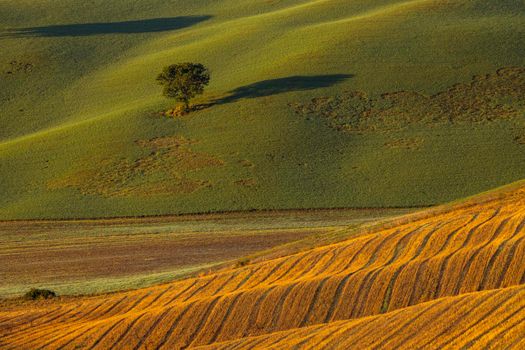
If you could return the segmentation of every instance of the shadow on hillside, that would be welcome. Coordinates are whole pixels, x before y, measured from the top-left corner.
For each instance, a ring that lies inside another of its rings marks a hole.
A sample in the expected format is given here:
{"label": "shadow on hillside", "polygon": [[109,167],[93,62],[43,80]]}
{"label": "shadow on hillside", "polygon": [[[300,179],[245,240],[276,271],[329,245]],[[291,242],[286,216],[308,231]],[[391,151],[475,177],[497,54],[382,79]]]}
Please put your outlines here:
{"label": "shadow on hillside", "polygon": [[232,103],[242,99],[248,99],[269,96],[292,91],[303,91],[329,87],[353,77],[355,76],[351,74],[336,74],[332,75],[302,76],[291,76],[289,77],[262,81],[235,89],[229,92],[229,95],[223,98],[214,101],[209,104],[212,105]]}
{"label": "shadow on hillside", "polygon": [[74,37],[109,34],[127,34],[150,33],[161,32],[180,29],[192,26],[204,21],[208,20],[213,16],[205,15],[200,16],[186,16],[166,18],[158,18],[141,20],[118,22],[57,25],[38,27],[34,27],[14,29],[5,32],[0,36],[9,37],[22,37],[26,36],[45,37]]}

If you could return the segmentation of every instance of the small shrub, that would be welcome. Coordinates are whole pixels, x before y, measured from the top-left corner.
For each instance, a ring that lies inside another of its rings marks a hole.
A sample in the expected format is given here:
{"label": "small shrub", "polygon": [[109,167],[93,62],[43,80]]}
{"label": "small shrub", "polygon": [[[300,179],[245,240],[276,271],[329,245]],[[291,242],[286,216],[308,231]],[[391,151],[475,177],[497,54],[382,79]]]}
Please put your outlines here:
{"label": "small shrub", "polygon": [[250,261],[248,258],[244,258],[242,259],[237,262],[237,267],[242,267],[247,265],[251,262]]}
{"label": "small shrub", "polygon": [[32,288],[31,290],[26,293],[24,297],[29,300],[50,299],[54,298],[57,296],[55,292],[50,290],[44,289],[40,289]]}

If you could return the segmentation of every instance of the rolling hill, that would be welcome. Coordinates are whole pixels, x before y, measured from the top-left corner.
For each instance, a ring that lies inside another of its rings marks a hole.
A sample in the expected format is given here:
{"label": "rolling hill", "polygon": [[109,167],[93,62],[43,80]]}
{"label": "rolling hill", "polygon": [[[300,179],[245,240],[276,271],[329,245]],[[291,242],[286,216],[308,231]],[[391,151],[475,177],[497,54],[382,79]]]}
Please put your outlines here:
{"label": "rolling hill", "polygon": [[[411,207],[444,203],[524,178],[525,158],[524,104],[525,96],[525,6],[522,1],[448,0],[200,0],[76,1],[54,0],[3,0],[0,5],[0,219],[115,217],[260,209],[359,207]],[[162,99],[154,78],[164,65],[184,61],[202,62],[212,70],[212,84],[198,102],[204,108],[183,118],[173,119],[160,115],[173,104]]]}
{"label": "rolling hill", "polygon": [[134,291],[37,303],[6,303],[0,312],[0,345],[7,349],[97,349],[169,349],[204,348],[215,349],[393,348],[520,348],[524,343],[525,294],[525,188],[523,182],[456,203],[412,214],[367,229],[350,239],[287,256],[154,287]]}

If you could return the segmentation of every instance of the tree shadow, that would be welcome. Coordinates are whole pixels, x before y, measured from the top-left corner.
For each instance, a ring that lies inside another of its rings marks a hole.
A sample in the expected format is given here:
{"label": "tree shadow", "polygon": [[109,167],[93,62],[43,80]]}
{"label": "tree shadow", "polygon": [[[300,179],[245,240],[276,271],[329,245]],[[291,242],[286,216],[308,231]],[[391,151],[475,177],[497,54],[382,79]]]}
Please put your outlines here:
{"label": "tree shadow", "polygon": [[292,91],[304,91],[329,87],[355,76],[352,74],[335,74],[331,75],[301,76],[291,76],[289,77],[262,81],[235,89],[229,92],[228,96],[213,101],[209,104],[211,105],[232,103],[242,99],[248,99],[269,96]]}
{"label": "tree shadow", "polygon": [[119,22],[74,24],[58,25],[12,29],[2,35],[5,37],[24,37],[28,36],[41,37],[78,37],[95,35],[114,34],[129,34],[152,33],[168,31],[180,29],[191,26],[210,19],[213,16],[205,15],[200,16],[187,16],[164,18],[158,18]]}

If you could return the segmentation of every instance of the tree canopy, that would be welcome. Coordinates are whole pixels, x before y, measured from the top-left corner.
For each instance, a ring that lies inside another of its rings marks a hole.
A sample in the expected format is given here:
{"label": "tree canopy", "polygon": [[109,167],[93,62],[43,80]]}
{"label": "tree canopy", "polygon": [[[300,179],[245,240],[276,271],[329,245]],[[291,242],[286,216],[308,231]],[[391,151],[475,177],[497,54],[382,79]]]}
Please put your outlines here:
{"label": "tree canopy", "polygon": [[210,74],[208,69],[203,64],[186,62],[170,65],[164,68],[162,72],[158,75],[157,80],[163,87],[163,95],[169,98],[172,98],[180,102],[184,103],[184,107],[186,112],[190,110],[190,100],[196,96],[203,93],[204,87],[208,85],[210,80]]}

